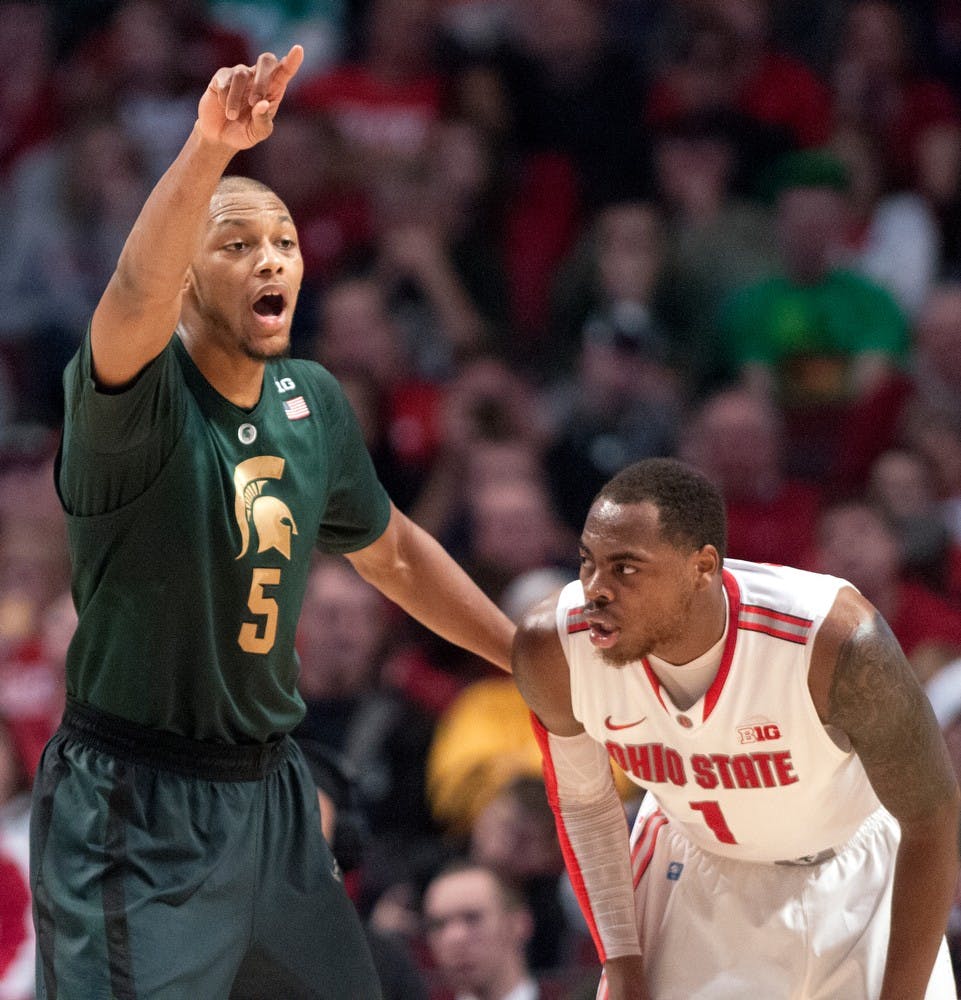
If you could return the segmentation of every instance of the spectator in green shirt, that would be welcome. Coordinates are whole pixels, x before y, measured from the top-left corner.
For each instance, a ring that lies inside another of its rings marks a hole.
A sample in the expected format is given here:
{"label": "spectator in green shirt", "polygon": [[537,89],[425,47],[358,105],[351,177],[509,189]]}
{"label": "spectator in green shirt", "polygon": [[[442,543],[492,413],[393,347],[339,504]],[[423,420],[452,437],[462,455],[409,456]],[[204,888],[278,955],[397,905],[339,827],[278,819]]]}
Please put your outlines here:
{"label": "spectator in green shirt", "polygon": [[779,258],[771,275],[734,292],[721,307],[720,332],[735,369],[748,387],[785,408],[795,472],[816,478],[831,467],[839,422],[899,367],[908,347],[906,321],[892,296],[880,287],[836,264],[838,248],[846,226],[848,178],[843,165],[822,151],[792,153],[779,163],[772,179],[778,234]]}

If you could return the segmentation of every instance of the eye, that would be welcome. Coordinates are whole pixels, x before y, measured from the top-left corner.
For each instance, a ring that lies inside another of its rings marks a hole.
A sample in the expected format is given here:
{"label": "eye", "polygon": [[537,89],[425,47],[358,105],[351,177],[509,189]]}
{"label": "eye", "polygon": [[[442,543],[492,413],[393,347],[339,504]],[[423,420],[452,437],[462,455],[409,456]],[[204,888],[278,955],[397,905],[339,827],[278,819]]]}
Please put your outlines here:
{"label": "eye", "polygon": [[244,241],[231,241],[230,243],[226,244],[224,249],[237,252],[242,251],[248,246]]}
{"label": "eye", "polygon": [[616,565],[616,571],[621,575],[631,575],[637,573],[637,567],[633,565],[624,563],[621,563]]}
{"label": "eye", "polygon": [[289,237],[283,237],[278,242],[279,247],[284,250],[290,250],[295,248],[296,244],[295,240]]}

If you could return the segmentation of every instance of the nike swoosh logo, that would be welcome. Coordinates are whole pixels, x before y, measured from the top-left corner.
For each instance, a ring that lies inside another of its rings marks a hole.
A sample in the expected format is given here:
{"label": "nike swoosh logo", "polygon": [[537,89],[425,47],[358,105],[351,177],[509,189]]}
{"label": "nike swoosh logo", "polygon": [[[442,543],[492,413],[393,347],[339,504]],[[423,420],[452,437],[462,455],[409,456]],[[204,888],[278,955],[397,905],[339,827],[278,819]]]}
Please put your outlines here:
{"label": "nike swoosh logo", "polygon": [[646,721],[646,716],[636,721],[623,724],[613,723],[610,714],[604,721],[605,727],[613,731],[628,729],[637,726]]}

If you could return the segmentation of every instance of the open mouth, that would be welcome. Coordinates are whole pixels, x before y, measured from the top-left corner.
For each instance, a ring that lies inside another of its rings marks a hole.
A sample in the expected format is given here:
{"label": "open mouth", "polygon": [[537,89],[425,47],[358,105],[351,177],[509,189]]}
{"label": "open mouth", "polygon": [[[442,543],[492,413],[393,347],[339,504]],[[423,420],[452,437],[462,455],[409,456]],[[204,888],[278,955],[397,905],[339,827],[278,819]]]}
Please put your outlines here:
{"label": "open mouth", "polygon": [[620,630],[617,626],[609,623],[599,621],[595,619],[588,619],[590,627],[589,634],[590,641],[595,647],[607,648],[616,643]]}
{"label": "open mouth", "polygon": [[263,295],[254,302],[253,307],[253,311],[258,315],[264,317],[278,317],[283,313],[285,306],[285,301],[283,296],[278,293],[268,293]]}

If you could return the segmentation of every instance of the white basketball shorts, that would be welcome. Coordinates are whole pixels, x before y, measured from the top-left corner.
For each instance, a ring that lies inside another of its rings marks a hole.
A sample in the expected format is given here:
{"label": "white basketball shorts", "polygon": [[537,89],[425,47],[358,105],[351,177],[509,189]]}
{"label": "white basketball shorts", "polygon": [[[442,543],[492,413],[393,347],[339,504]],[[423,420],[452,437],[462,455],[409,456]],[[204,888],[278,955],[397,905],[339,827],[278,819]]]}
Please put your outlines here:
{"label": "white basketball shorts", "polygon": [[[897,822],[882,808],[867,819],[855,836],[829,859],[813,864],[750,863],[713,855],[694,845],[658,810],[652,796],[646,795],[631,835],[637,913],[648,984],[653,1000],[877,1000],[886,958],[894,861],[899,835]],[[947,946],[943,941],[925,1000],[956,1000],[957,995]],[[606,983],[602,976],[597,998],[607,1000]]]}

